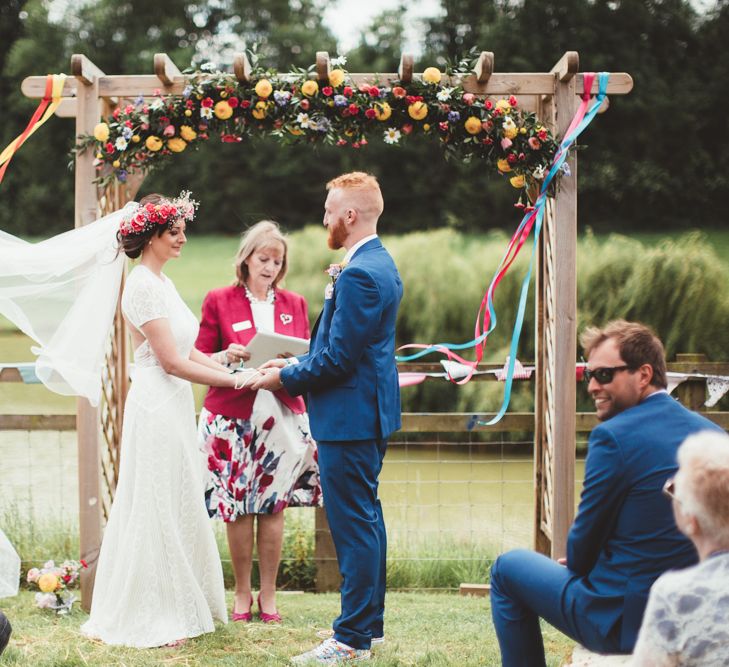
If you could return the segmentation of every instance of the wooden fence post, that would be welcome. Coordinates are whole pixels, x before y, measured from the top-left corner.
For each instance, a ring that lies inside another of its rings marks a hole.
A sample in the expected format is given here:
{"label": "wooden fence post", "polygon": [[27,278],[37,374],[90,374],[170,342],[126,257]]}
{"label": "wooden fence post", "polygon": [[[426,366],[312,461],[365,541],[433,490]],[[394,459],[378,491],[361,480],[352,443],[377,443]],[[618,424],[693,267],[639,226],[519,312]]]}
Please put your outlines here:
{"label": "wooden fence post", "polygon": [[[677,397],[682,404],[689,409],[696,411],[705,410],[704,404],[706,400],[706,381],[700,378],[683,381],[676,389]],[[702,354],[683,353],[676,355],[676,361],[686,363],[701,363],[707,361],[706,355]]]}

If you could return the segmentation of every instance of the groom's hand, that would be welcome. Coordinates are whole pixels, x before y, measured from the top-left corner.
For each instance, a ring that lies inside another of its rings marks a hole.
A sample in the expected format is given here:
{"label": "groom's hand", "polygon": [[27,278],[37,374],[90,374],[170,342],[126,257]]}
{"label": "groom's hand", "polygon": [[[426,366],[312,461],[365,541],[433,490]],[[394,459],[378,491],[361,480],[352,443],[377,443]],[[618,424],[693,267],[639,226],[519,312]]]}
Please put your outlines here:
{"label": "groom's hand", "polygon": [[261,375],[252,381],[250,384],[251,389],[255,391],[257,390],[264,389],[271,391],[277,391],[283,387],[280,377],[280,367],[270,367],[271,361],[266,364],[259,369]]}

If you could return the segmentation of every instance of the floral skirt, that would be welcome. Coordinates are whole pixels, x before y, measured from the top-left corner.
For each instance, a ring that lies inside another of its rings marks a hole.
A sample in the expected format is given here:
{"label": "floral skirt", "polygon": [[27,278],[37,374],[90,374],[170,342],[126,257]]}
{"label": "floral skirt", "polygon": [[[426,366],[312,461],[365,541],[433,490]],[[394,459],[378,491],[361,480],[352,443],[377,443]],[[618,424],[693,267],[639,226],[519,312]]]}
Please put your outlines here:
{"label": "floral skirt", "polygon": [[287,507],[306,506],[321,506],[322,499],[318,468],[316,442],[311,438],[307,414],[296,414],[279,402],[271,392],[262,390],[257,393],[250,420],[230,418],[202,409],[198,429],[200,445],[206,454],[208,471],[205,495],[209,516],[229,522],[243,515],[278,513]]}

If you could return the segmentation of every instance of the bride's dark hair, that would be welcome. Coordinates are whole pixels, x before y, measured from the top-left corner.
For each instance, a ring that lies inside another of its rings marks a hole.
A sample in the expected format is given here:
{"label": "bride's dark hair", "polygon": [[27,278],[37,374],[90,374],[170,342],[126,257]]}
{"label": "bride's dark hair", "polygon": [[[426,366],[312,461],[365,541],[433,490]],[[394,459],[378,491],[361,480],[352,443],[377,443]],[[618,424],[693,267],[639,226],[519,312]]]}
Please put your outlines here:
{"label": "bride's dark hair", "polygon": [[[154,235],[160,236],[170,227],[167,225],[157,225],[155,227],[136,234],[122,235],[120,231],[117,232],[117,238],[119,245],[119,251],[125,253],[129,258],[134,259],[138,258],[149,241]],[[161,194],[155,193],[151,193],[140,200],[138,205],[143,206],[150,203],[155,205],[169,200],[169,198]]]}

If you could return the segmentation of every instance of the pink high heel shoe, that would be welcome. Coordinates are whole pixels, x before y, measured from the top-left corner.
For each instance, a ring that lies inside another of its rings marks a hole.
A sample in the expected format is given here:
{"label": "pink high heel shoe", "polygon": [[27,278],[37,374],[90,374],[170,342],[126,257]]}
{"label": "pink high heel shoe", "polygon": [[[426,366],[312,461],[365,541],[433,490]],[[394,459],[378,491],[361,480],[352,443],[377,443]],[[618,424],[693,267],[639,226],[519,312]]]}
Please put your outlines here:
{"label": "pink high heel shoe", "polygon": [[259,608],[259,617],[262,622],[267,623],[279,623],[283,621],[281,615],[277,612],[270,614],[263,611],[261,607],[260,598],[260,592],[257,597],[257,604]]}
{"label": "pink high heel shoe", "polygon": [[235,610],[235,598],[234,600],[231,615],[233,621],[252,622],[252,614],[251,609],[253,602],[253,597],[251,594],[249,605],[249,611],[242,613],[237,613]]}

